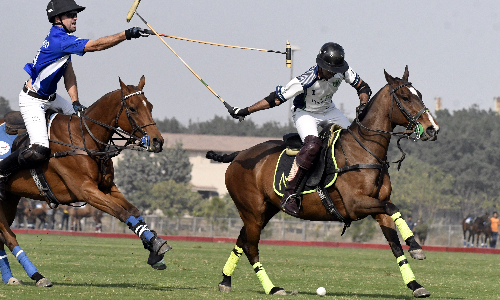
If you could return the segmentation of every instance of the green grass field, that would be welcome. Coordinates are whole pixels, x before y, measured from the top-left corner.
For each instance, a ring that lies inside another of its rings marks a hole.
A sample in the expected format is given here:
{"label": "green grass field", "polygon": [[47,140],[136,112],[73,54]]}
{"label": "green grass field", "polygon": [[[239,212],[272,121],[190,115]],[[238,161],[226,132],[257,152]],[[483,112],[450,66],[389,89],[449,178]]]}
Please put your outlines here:
{"label": "green grass field", "polygon": [[[413,299],[411,292],[404,284],[392,253],[388,250],[379,250],[261,245],[260,249],[261,261],[274,284],[283,288],[288,292],[298,289],[298,294],[291,296],[266,296],[245,255],[241,259],[232,279],[233,293],[219,293],[217,286],[221,279],[221,270],[234,245],[225,243],[172,242],[173,250],[167,253],[166,259],[168,266],[167,270],[161,271],[154,270],[146,263],[148,252],[144,250],[139,239],[113,239],[48,235],[21,235],[17,236],[20,244],[40,272],[54,283],[53,288],[37,288],[13,256],[9,253],[9,260],[14,276],[26,282],[25,286],[14,286],[0,285],[0,299],[123,299],[267,299],[271,298],[319,299],[315,292],[320,285],[327,289],[326,299]],[[427,259],[423,261],[409,260],[417,280],[432,293],[431,298],[438,299],[500,299],[500,256],[489,254],[472,254],[437,252],[427,252]]]}

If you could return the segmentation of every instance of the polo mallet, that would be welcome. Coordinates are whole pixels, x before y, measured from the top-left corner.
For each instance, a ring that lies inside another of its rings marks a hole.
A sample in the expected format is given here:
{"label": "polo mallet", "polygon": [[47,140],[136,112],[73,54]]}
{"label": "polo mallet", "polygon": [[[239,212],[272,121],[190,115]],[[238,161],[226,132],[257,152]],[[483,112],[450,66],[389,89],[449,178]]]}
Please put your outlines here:
{"label": "polo mallet", "polygon": [[[287,41],[286,48],[286,52],[256,48],[237,46],[222,44],[203,41],[192,39],[175,36],[158,33],[159,36],[186,41],[187,41],[204,44],[209,45],[219,46],[229,48],[251,50],[267,52],[281,54],[286,54],[286,64],[287,68],[291,68],[291,47],[289,43],[289,41]],[[156,34],[152,31],[150,30],[145,30],[145,32],[151,35],[152,35]]]}
{"label": "polo mallet", "polygon": [[[191,69],[187,63],[172,49],[163,39],[146,21],[139,13],[134,10],[137,9],[137,8],[139,0],[136,0],[133,5],[130,11],[129,10],[129,15],[132,17],[134,13],[148,26],[155,35],[159,37],[162,42],[171,50],[173,54],[177,56],[177,57],[192,73],[194,75],[217,97],[224,105],[230,114],[234,113],[234,108],[221,98],[213,89],[209,87],[207,83]],[[244,117],[239,116],[238,119],[240,122],[244,120]]]}
{"label": "polo mallet", "polygon": [[135,13],[137,8],[141,1],[142,0],[135,0],[132,6],[127,15],[127,22],[131,22],[130,21]]}

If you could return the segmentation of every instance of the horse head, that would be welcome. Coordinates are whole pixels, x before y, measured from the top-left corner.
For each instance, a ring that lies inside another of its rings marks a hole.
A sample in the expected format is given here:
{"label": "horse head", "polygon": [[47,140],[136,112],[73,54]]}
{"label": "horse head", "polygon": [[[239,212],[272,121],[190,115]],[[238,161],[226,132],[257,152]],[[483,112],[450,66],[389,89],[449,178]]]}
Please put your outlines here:
{"label": "horse head", "polygon": [[122,129],[134,135],[142,140],[142,144],[146,147],[148,151],[157,153],[162,151],[164,140],[160,133],[152,116],[153,105],[149,102],[142,91],[145,84],[145,77],[142,76],[137,87],[125,85],[119,78],[121,89],[121,103],[122,107],[117,117],[116,124]]}
{"label": "horse head", "polygon": [[408,69],[407,65],[402,79],[393,77],[384,70],[385,77],[388,84],[389,91],[392,99],[399,109],[391,108],[391,120],[394,124],[406,127],[409,130],[414,130],[417,135],[422,141],[429,140],[433,141],[437,139],[437,135],[439,131],[439,126],[426,107],[422,100],[422,96],[420,92],[412,86],[408,79],[409,74]]}

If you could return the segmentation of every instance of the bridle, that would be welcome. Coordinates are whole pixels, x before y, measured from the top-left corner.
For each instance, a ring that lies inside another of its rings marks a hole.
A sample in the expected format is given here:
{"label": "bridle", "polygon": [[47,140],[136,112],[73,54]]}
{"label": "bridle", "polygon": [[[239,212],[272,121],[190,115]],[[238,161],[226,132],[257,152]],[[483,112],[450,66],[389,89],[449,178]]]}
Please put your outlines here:
{"label": "bridle", "polygon": [[[121,105],[120,110],[115,120],[114,126],[108,125],[88,117],[84,114],[80,114],[80,132],[82,137],[83,147],[78,146],[74,144],[70,126],[73,115],[70,116],[68,123],[68,131],[71,143],[65,143],[54,139],[49,141],[72,148],[74,150],[53,153],[52,157],[61,157],[71,155],[86,154],[94,159],[106,161],[115,156],[119,155],[124,149],[128,149],[140,151],[149,150],[151,146],[149,137],[143,128],[157,124],[154,122],[140,126],[131,115],[131,111],[126,102],[126,100],[132,97],[144,94],[141,90],[124,96],[121,90]],[[112,137],[108,143],[99,140],[91,131],[87,123],[87,120],[111,131],[120,137]],[[120,117],[124,110],[129,122],[133,132],[129,133],[119,128],[118,123]],[[88,148],[83,128],[85,127],[92,140],[99,144],[104,146],[104,150],[94,150]],[[115,141],[122,141],[125,140],[125,145],[116,145]],[[140,138],[135,135],[136,131],[143,134]]]}
{"label": "bridle", "polygon": [[403,115],[407,119],[408,123],[405,131],[401,132],[393,132],[382,130],[369,128],[362,124],[359,119],[359,116],[356,116],[355,121],[359,126],[366,130],[374,132],[388,134],[392,136],[400,136],[400,138],[404,138],[413,139],[410,137],[414,132],[417,136],[412,140],[419,140],[423,133],[423,127],[417,120],[425,113],[430,110],[426,107],[423,108],[413,116],[409,113],[407,109],[402,105],[401,101],[396,94],[396,91],[403,87],[411,86],[411,82],[406,82],[394,88],[389,84],[388,86],[392,101],[391,104],[390,120],[392,124],[392,115],[395,102]]}

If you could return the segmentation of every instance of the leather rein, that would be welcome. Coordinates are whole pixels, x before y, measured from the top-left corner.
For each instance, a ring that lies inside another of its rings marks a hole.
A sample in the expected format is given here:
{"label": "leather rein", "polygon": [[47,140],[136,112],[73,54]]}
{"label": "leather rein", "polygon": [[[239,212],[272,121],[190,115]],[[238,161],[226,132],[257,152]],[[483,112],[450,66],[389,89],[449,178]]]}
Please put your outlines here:
{"label": "leather rein", "polygon": [[[411,82],[406,82],[394,88],[390,85],[389,86],[391,98],[391,103],[390,120],[392,124],[392,115],[395,102],[403,115],[409,122],[404,132],[393,132],[382,130],[368,128],[361,123],[357,114],[355,121],[360,127],[366,130],[378,133],[385,134],[392,136],[398,136],[399,138],[397,142],[398,147],[402,154],[401,158],[393,163],[398,163],[398,170],[399,170],[402,162],[405,158],[406,153],[402,149],[400,145],[400,140],[404,138],[416,140],[420,138],[421,133],[416,131],[417,129],[421,130],[421,126],[417,121],[420,116],[427,112],[428,108],[425,107],[414,115],[411,115],[402,104],[400,99],[396,96],[396,91],[405,86],[411,86]],[[378,198],[383,181],[383,176],[388,170],[390,166],[390,162],[386,158],[382,159],[377,156],[367,147],[362,142],[357,136],[355,136],[351,129],[347,127],[347,130],[360,146],[378,161],[378,164],[362,164],[348,165],[347,157],[341,142],[340,145],[345,158],[345,165],[341,168],[335,169],[335,173],[341,173],[353,170],[362,169],[379,169],[380,171],[378,178],[377,191],[375,198]],[[418,137],[412,138],[411,135],[416,132]]]}
{"label": "leather rein", "polygon": [[[72,150],[56,152],[50,156],[56,158],[74,155],[87,155],[95,160],[103,162],[102,166],[104,171],[106,163],[111,158],[120,154],[122,150],[129,149],[139,151],[144,151],[147,147],[140,143],[147,137],[149,143],[149,137],[143,128],[157,124],[154,122],[140,126],[131,115],[129,107],[127,105],[126,100],[131,97],[143,94],[143,91],[137,91],[125,96],[121,90],[121,105],[120,110],[115,120],[115,125],[111,126],[88,117],[84,114],[80,114],[80,131],[83,143],[83,147],[75,145],[73,139],[70,126],[73,115],[70,116],[68,123],[68,131],[71,143],[67,143],[55,140],[49,139],[49,141],[58,144],[72,148]],[[100,141],[91,131],[87,123],[87,120],[111,131],[119,136],[118,138],[113,137],[107,142]],[[119,128],[118,121],[123,111],[125,111],[128,120],[133,130],[129,133]],[[104,150],[94,150],[88,148],[83,128],[85,127],[93,141],[103,146]],[[126,141],[124,146],[116,145],[115,141],[122,141]],[[136,131],[143,134],[142,138],[135,136]],[[105,172],[102,173],[104,177]]]}

